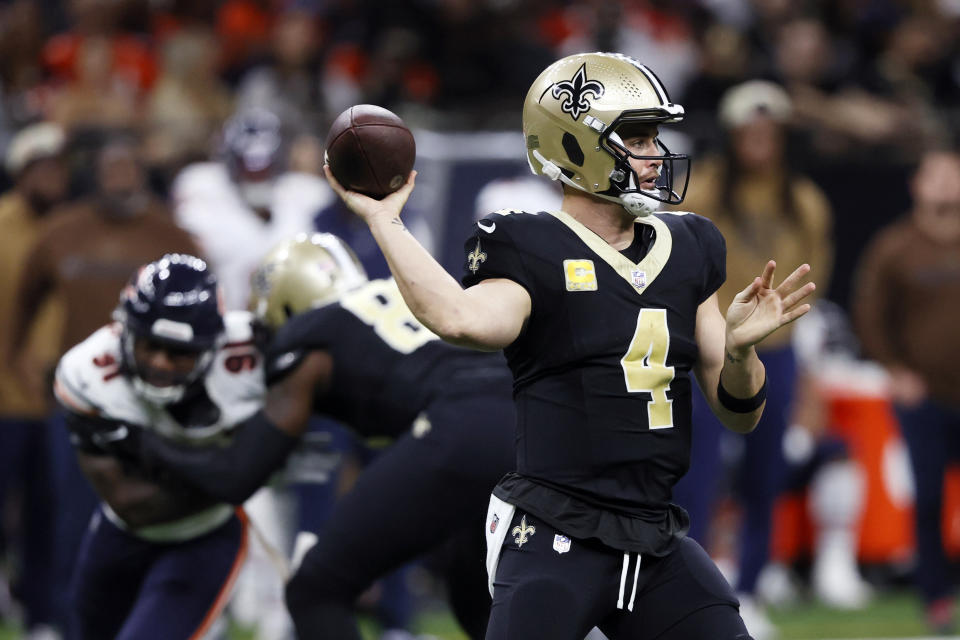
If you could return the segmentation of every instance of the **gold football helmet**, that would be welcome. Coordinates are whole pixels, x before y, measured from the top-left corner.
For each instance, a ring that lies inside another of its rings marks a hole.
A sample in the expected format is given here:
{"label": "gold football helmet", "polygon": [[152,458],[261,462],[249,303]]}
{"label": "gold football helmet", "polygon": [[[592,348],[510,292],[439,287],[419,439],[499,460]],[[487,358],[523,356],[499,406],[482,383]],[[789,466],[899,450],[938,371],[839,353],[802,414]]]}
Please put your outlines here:
{"label": "gold football helmet", "polygon": [[[661,153],[656,156],[640,156],[630,153],[624,145],[620,132],[627,126],[641,124],[676,123],[684,117],[684,108],[671,102],[665,88],[651,70],[628,56],[611,53],[586,53],[568,56],[552,64],[535,80],[526,97],[523,113],[523,127],[528,161],[533,172],[602,198],[618,202],[635,216],[646,215],[655,210],[659,202],[678,205],[685,195],[689,173],[689,156],[681,154],[672,154],[658,138],[655,142]],[[655,189],[641,189],[638,176],[628,163],[630,158],[663,161]],[[683,185],[678,194],[673,183],[682,173]]]}
{"label": "gold football helmet", "polygon": [[293,315],[336,301],[342,294],[367,282],[366,272],[351,248],[338,237],[329,233],[301,234],[274,247],[262,260],[251,278],[251,293],[249,308],[261,322],[273,329],[280,327]]}

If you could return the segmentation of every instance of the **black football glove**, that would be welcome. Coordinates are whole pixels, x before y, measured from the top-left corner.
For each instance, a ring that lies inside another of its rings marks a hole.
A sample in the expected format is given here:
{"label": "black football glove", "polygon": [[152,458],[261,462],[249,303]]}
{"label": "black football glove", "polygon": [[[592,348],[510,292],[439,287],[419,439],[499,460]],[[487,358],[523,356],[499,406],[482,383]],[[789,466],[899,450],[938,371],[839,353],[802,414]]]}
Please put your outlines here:
{"label": "black football glove", "polygon": [[142,440],[143,428],[134,424],[93,415],[86,415],[68,412],[66,416],[66,422],[72,444],[77,448],[87,453],[95,455],[110,455],[134,463],[139,463],[142,457]]}

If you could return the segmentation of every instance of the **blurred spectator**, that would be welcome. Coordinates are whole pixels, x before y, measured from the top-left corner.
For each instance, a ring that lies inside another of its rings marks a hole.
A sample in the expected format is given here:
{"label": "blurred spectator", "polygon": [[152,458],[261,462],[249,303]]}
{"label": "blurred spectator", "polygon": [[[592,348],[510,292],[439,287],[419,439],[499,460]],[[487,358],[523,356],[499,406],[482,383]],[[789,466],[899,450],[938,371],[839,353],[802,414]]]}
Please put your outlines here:
{"label": "blurred spectator", "polygon": [[[103,83],[121,94],[130,94],[138,96],[152,86],[156,76],[156,67],[152,52],[143,40],[134,34],[122,32],[119,28],[125,3],[108,0],[68,0],[72,29],[53,37],[44,45],[43,56],[44,64],[56,84],[77,82],[84,75],[106,76],[108,80]],[[89,40],[102,41],[94,54],[86,53],[96,59],[95,63],[81,60],[84,54],[84,45]],[[94,69],[83,69],[93,63]]]}
{"label": "blurred spectator", "polygon": [[160,170],[170,180],[185,164],[204,158],[224,122],[232,112],[232,95],[217,75],[218,43],[210,31],[200,28],[183,29],[170,36],[163,45],[161,75],[147,103],[147,137],[146,152],[149,163]]}
{"label": "blurred spectator", "polygon": [[218,7],[216,18],[216,29],[221,45],[221,66],[228,80],[234,83],[248,70],[252,60],[260,59],[269,49],[270,36],[275,8],[270,0],[227,0]]}
{"label": "blurred spectator", "polygon": [[908,216],[877,233],[861,260],[854,309],[857,328],[866,353],[886,367],[890,377],[890,389],[912,464],[916,494],[917,584],[923,599],[930,628],[943,634],[957,631],[954,595],[958,582],[944,550],[942,535],[943,484],[947,466],[960,460],[960,336],[953,307],[960,298],[960,155],[954,152],[931,152],[924,156],[912,181],[913,207]]}
{"label": "blurred spectator", "polygon": [[[60,354],[109,321],[117,301],[116,294],[139,266],[169,252],[197,254],[198,248],[189,236],[174,225],[169,213],[148,191],[141,159],[134,144],[126,138],[116,138],[104,145],[97,157],[96,168],[97,190],[91,197],[53,212],[40,231],[27,257],[19,281],[19,294],[9,340],[20,352],[14,355],[21,378],[36,385],[41,383],[37,374],[38,355],[24,338],[37,326],[39,309],[55,294],[63,300],[65,324],[62,334],[48,341]],[[80,541],[97,501],[77,466],[59,411],[51,422],[50,434],[52,482],[57,510],[53,587],[60,619],[68,620],[66,595]]]}
{"label": "blurred spectator", "polygon": [[237,101],[240,108],[259,107],[275,112],[287,126],[297,133],[319,134],[326,125],[320,76],[320,48],[321,42],[318,24],[314,17],[306,11],[290,10],[278,16],[272,30],[270,53],[266,61],[250,70],[241,80],[237,93]]}
{"label": "blurred spectator", "polygon": [[807,17],[786,22],[778,32],[776,44],[776,71],[789,91],[794,104],[796,124],[806,129],[810,140],[811,152],[860,160],[895,160],[902,157],[910,158],[919,140],[929,139],[932,134],[930,104],[915,86],[908,96],[898,96],[890,91],[881,93],[869,87],[873,75],[868,66],[856,69],[850,55],[843,56],[822,22]]}
{"label": "blurred spectator", "polygon": [[[830,208],[823,194],[809,179],[796,173],[787,161],[785,125],[791,114],[791,101],[782,87],[765,81],[750,81],[731,88],[720,102],[719,117],[729,137],[723,155],[702,161],[695,170],[683,208],[710,218],[722,232],[727,242],[727,283],[718,291],[720,308],[727,309],[742,282],[747,281],[774,254],[782,264],[810,263],[820,288],[826,286],[831,271]],[[769,556],[773,502],[784,487],[785,471],[782,442],[791,414],[797,370],[788,326],[765,341],[757,353],[765,365],[769,382],[766,406],[756,430],[744,437],[724,431],[700,394],[694,394],[693,421],[695,432],[690,470],[674,489],[675,501],[691,511],[692,536],[705,545],[711,508],[716,496],[705,487],[716,487],[720,471],[719,442],[721,435],[743,449],[734,489],[744,512],[739,532],[738,575],[735,586],[741,595],[741,610],[749,631],[758,640],[772,636],[773,627],[753,602],[758,577]]]}
{"label": "blurred spectator", "polygon": [[249,292],[249,279],[264,254],[280,241],[312,229],[311,221],[314,212],[331,201],[334,195],[322,179],[314,175],[287,171],[291,140],[276,113],[261,109],[248,109],[237,112],[224,126],[221,157],[215,161],[196,163],[185,168],[176,178],[173,187],[176,223],[199,240],[223,288],[227,309],[246,309]]}
{"label": "blurred spectator", "polygon": [[40,8],[37,3],[30,0],[17,0],[0,7],[0,153],[5,147],[4,125],[10,129],[9,133],[39,118],[42,108],[42,91],[40,87],[43,77],[41,53],[43,45],[43,24],[40,17]]}
{"label": "blurred spectator", "polygon": [[[60,128],[50,122],[25,127],[13,139],[7,150],[6,169],[16,183],[12,190],[0,197],[0,227],[4,230],[0,266],[0,348],[0,415],[0,509],[6,511],[16,491],[20,497],[15,529],[3,528],[3,538],[9,541],[18,567],[13,590],[25,610],[25,629],[39,639],[41,628],[56,623],[51,591],[53,543],[52,535],[53,505],[49,482],[45,419],[48,413],[48,395],[36,386],[25,385],[11,363],[9,354],[15,343],[9,342],[16,312],[16,286],[26,266],[27,254],[37,235],[43,218],[66,196],[68,176],[62,157],[64,134]],[[63,318],[58,304],[48,304],[39,312],[37,321],[26,338],[35,359],[30,375],[35,379],[46,380],[57,357],[56,345]]]}
{"label": "blurred spectator", "polygon": [[134,128],[140,124],[139,97],[135,87],[114,74],[111,65],[112,50],[110,41],[104,37],[84,38],[77,46],[73,79],[51,99],[50,118],[62,126],[69,132],[85,129]]}
{"label": "blurred spectator", "polygon": [[599,1],[576,3],[570,8],[579,14],[578,29],[560,47],[560,53],[564,55],[593,50],[614,51],[631,56],[656,69],[660,79],[676,96],[683,93],[698,64],[698,51],[683,3],[664,3],[630,2],[621,0],[617,2]]}

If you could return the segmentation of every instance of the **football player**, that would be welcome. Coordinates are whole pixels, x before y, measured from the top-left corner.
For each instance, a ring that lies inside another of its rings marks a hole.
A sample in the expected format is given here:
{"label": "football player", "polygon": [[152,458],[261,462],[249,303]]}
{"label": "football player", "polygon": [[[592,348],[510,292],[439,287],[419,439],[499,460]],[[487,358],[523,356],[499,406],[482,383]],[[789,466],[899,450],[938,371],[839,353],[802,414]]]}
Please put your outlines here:
{"label": "football player", "polygon": [[81,469],[103,501],[81,547],[72,591],[82,639],[171,640],[201,637],[218,617],[246,553],[247,525],[243,511],[184,484],[158,477],[137,465],[108,454],[108,444],[139,424],[164,439],[196,445],[229,440],[231,427],[262,407],[264,392],[262,358],[253,346],[252,319],[247,311],[222,315],[220,293],[215,278],[201,259],[186,254],[169,254],[142,267],[122,292],[113,323],[102,328],[64,354],[56,371],[54,393],[64,408]]}
{"label": "football player", "polygon": [[449,577],[453,610],[471,639],[484,637],[490,602],[485,590],[481,525],[489,493],[500,478],[514,467],[514,412],[511,401],[512,380],[501,355],[459,348],[444,343],[412,317],[392,280],[368,280],[351,250],[332,234],[313,234],[284,243],[269,253],[252,280],[252,310],[275,332],[268,350],[266,370],[268,385],[266,407],[239,426],[228,447],[201,448],[177,446],[147,431],[113,444],[137,455],[151,468],[161,466],[210,494],[237,504],[249,496],[282,461],[304,431],[312,412],[339,420],[363,437],[386,436],[397,440],[363,470],[355,486],[335,506],[329,520],[286,587],[287,603],[300,638],[360,639],[353,610],[356,599],[374,580],[425,552],[455,540],[459,546]]}
{"label": "football player", "polygon": [[712,223],[696,214],[657,213],[659,202],[679,203],[685,194],[688,157],[671,153],[659,140],[659,125],[680,121],[684,114],[649,68],[620,54],[593,53],[568,56],[549,66],[532,84],[524,105],[523,129],[531,170],[563,184],[562,212],[504,212],[481,219],[466,244],[465,290],[406,231],[399,214],[414,185],[415,173],[401,190],[379,201],[343,189],[326,170],[332,187],[368,225],[386,257],[406,303],[422,323],[447,341],[480,349],[504,349],[513,374],[518,426],[518,469],[497,483],[488,510],[488,568],[493,599],[487,639],[541,638],[578,640],[595,624],[610,638],[726,640],[748,638],[732,589],[700,546],[686,536],[688,515],[671,503],[671,487],[687,469],[691,436],[691,373],[695,374],[715,414],[730,429],[746,433],[754,427],[765,403],[765,371],[752,346],[781,326],[806,313],[814,283],[801,284],[810,267],[804,264],[775,287],[773,260],[736,297],[723,318],[715,294],[725,277],[725,241]]}

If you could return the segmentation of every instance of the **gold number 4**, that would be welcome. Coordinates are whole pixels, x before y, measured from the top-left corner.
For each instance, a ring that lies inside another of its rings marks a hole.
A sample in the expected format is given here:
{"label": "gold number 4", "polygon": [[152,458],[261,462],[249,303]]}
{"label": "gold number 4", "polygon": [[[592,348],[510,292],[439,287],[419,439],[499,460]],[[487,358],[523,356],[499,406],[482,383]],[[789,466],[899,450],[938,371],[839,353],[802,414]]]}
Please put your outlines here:
{"label": "gold number 4", "polygon": [[661,429],[673,427],[672,400],[667,398],[666,392],[675,376],[674,367],[665,365],[669,351],[669,333],[665,309],[643,309],[639,313],[635,333],[627,352],[621,360],[626,385],[628,392],[643,392],[650,393],[652,398],[647,406],[650,429]]}
{"label": "gold number 4", "polygon": [[405,304],[394,281],[390,280],[372,280],[361,288],[348,294],[341,299],[341,306],[355,315],[366,324],[372,327],[377,334],[385,343],[398,352],[408,354],[430,341],[438,339],[436,335],[419,323]]}

